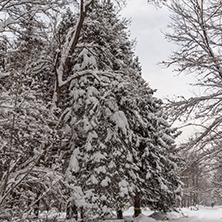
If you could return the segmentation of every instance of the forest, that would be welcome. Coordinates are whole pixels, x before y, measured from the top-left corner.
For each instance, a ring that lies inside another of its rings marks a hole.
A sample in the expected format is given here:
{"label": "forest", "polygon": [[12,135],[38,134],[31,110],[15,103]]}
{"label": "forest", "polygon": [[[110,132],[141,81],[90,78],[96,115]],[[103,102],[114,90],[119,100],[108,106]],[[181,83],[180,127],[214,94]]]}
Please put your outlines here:
{"label": "forest", "polygon": [[[143,78],[141,65],[134,51],[135,41],[130,39],[128,28],[130,22],[121,16],[121,9],[127,5],[127,0],[0,0],[0,160],[0,220],[16,221],[48,221],[39,219],[43,212],[65,213],[63,221],[81,222],[98,221],[114,215],[119,219],[123,219],[123,208],[133,206],[135,218],[141,214],[142,207],[147,207],[151,210],[164,213],[175,210],[179,207],[216,204],[221,206],[221,182],[222,178],[221,153],[221,81],[222,75],[221,52],[222,38],[221,15],[222,2],[217,0],[195,0],[188,2],[184,0],[148,0],[143,4],[153,4],[157,7],[167,7],[171,13],[171,23],[166,38],[177,46],[177,50],[170,55],[169,60],[161,63],[166,67],[173,66],[179,74],[194,75],[196,80],[193,85],[201,88],[200,93],[187,98],[183,95],[167,100],[162,100],[155,97],[155,92]],[[195,126],[195,131],[185,142],[178,144],[176,140],[186,126]]]}

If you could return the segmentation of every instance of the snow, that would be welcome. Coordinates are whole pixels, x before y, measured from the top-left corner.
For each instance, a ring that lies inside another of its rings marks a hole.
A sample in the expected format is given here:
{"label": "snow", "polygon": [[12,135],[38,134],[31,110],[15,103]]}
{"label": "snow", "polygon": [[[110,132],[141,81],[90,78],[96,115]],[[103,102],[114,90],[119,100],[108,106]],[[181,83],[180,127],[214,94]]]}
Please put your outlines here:
{"label": "snow", "polygon": [[127,187],[128,186],[128,182],[125,180],[121,180],[123,181],[119,182],[119,186],[122,187]]}
{"label": "snow", "polygon": [[106,159],[105,155],[101,154],[103,153],[97,152],[95,154],[91,156],[91,159],[98,163],[102,161],[100,160]]}
{"label": "snow", "polygon": [[91,55],[87,49],[83,49],[79,56],[79,57],[83,57],[83,61],[81,65],[81,69],[83,70],[84,69],[89,69],[87,68],[96,69],[97,67],[97,63],[95,58]]}
{"label": "snow", "polygon": [[116,111],[111,118],[112,121],[116,124],[117,128],[121,129],[122,133],[125,135],[127,135],[127,132],[129,128],[129,125],[126,117],[123,111]]}
{"label": "snow", "polygon": [[94,170],[99,174],[100,173],[104,173],[105,174],[106,173],[106,169],[105,166],[101,166],[96,169]]}
{"label": "snow", "polygon": [[146,179],[150,179],[152,176],[152,174],[148,171],[146,175]]}
{"label": "snow", "polygon": [[4,32],[6,27],[9,25],[14,24],[12,23],[16,23],[16,20],[12,19],[14,18],[8,17],[4,22],[0,22],[0,32]]}
{"label": "snow", "polygon": [[101,183],[101,184],[103,187],[107,187],[109,184],[110,180],[106,175],[106,177]]}
{"label": "snow", "polygon": [[78,172],[79,170],[79,164],[77,159],[76,158],[76,153],[73,153],[73,155],[71,157],[69,165],[69,169],[74,172]]}
{"label": "snow", "polygon": [[94,184],[98,184],[98,180],[96,179],[94,175],[91,175],[90,180],[91,178],[91,183]]}
{"label": "snow", "polygon": [[[172,212],[166,213],[154,212],[152,211],[148,208],[143,208],[142,210],[142,214],[141,214],[136,218],[133,217],[134,212],[134,208],[132,207],[131,207],[127,210],[123,212],[124,220],[120,220],[118,221],[137,222],[160,222],[164,221],[171,222],[221,222],[222,220],[222,206],[217,206],[213,208],[211,207],[205,207],[201,206],[197,211],[189,209],[191,208],[186,208],[178,209],[178,212]],[[41,213],[39,218],[48,218],[48,219],[52,218],[63,219],[64,221],[65,216],[65,212],[59,212],[55,209],[50,210],[52,211],[46,212],[46,211]],[[107,208],[105,205],[102,210],[105,214],[107,212]],[[119,220],[113,219],[114,220],[109,219],[104,221],[106,222],[117,221]],[[102,196],[101,198],[102,200],[106,200],[106,196]]]}
{"label": "snow", "polygon": [[162,183],[161,184],[161,188],[162,190],[167,192],[168,190],[167,186]]}
{"label": "snow", "polygon": [[86,151],[90,151],[92,148],[91,143],[89,142],[87,142],[85,146],[86,150]]}
{"label": "snow", "polygon": [[133,161],[133,157],[131,153],[128,153],[127,158],[126,157],[127,161],[132,162]]}
{"label": "snow", "polygon": [[120,190],[119,196],[122,197],[124,197],[125,193],[127,196],[128,192],[128,188],[124,187],[121,187]]}
{"label": "snow", "polygon": [[183,220],[178,219],[174,220],[171,221],[175,222],[179,221],[194,222],[217,222],[222,221],[222,206],[217,206],[213,208],[211,207],[199,207],[199,210],[195,211],[190,209],[182,209],[183,214],[186,216],[188,216],[188,218],[183,218]]}
{"label": "snow", "polygon": [[[222,220],[222,206],[217,206],[213,208],[211,207],[206,207],[202,206],[198,208],[200,209],[198,210],[191,210],[190,208],[186,208],[178,209],[179,214],[178,212],[162,213],[157,212],[153,213],[150,209],[144,209],[142,210],[142,214],[137,217],[134,221],[135,222],[153,222],[157,221],[180,222],[221,222]],[[124,213],[124,217],[128,217],[133,215],[133,206],[126,211]]]}
{"label": "snow", "polygon": [[107,199],[105,195],[101,195],[103,196],[100,198],[103,202],[104,201]]}
{"label": "snow", "polygon": [[144,214],[140,214],[134,221],[135,222],[156,222],[156,220],[150,217],[145,216]]}
{"label": "snow", "polygon": [[91,140],[95,138],[96,140],[98,137],[97,133],[94,131],[92,131],[90,132],[89,133],[87,138],[89,141],[93,141]]}
{"label": "snow", "polygon": [[88,98],[92,96],[96,96],[99,95],[99,91],[94,87],[93,86],[89,86],[87,89],[87,96]]}

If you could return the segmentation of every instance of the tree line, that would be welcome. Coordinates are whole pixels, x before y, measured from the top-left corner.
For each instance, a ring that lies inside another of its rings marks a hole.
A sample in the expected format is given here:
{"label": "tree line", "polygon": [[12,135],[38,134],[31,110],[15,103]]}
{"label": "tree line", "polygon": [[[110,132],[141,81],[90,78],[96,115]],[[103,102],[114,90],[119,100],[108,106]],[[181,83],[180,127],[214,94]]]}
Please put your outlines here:
{"label": "tree line", "polygon": [[72,2],[66,1],[29,1],[3,0],[0,4],[0,11],[5,15],[0,24],[1,37],[0,70],[0,92],[1,102],[0,107],[1,171],[0,214],[23,220],[30,215],[39,216],[39,212],[55,208],[60,212],[66,212],[67,219],[74,218],[79,221],[102,218],[115,210],[121,219],[123,205],[135,205],[135,217],[139,214],[141,205],[147,205],[154,210],[167,211],[174,208],[180,199],[181,191],[181,183],[176,171],[178,161],[177,148],[174,140],[178,132],[169,125],[162,101],[153,96],[154,92],[141,76],[141,68],[138,60],[133,51],[133,43],[129,39],[127,32],[128,21],[118,16],[119,9],[124,2],[118,1],[81,0]]}
{"label": "tree line", "polygon": [[[171,210],[181,202],[184,206],[203,204],[208,200],[221,202],[221,150],[220,146],[221,134],[220,98],[221,78],[221,2],[216,0],[173,1],[148,1],[157,4],[161,4],[169,8],[171,16],[170,32],[165,34],[167,38],[177,44],[178,48],[163,65],[169,66],[174,65],[179,73],[193,74],[197,77],[195,85],[204,90],[190,98],[183,96],[171,99],[164,103],[153,95],[155,93],[141,76],[141,68],[138,60],[133,51],[134,44],[129,38],[127,30],[128,22],[117,14],[126,1],[105,0],[55,1],[1,0],[0,11],[3,16],[0,21],[0,146],[1,159],[0,164],[0,214],[23,219],[31,214],[38,216],[39,212],[55,208],[60,212],[65,211],[67,219],[74,218],[80,221],[102,218],[115,210],[121,219],[123,205],[134,205],[136,217],[140,212],[140,206],[147,205],[152,209],[162,211]],[[187,142],[176,147],[175,140],[179,133],[170,123],[179,119],[187,126],[194,125],[198,129]],[[184,194],[181,201],[181,179],[183,183]]]}

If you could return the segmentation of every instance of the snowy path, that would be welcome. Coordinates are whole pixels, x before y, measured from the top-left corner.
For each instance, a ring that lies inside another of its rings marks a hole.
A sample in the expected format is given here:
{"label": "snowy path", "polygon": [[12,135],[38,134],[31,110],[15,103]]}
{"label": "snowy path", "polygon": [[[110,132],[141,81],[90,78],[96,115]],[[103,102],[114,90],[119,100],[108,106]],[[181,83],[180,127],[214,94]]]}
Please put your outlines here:
{"label": "snowy path", "polygon": [[187,217],[189,218],[183,218],[183,220],[170,220],[175,222],[177,221],[184,222],[182,221],[193,222],[222,222],[222,206],[218,207],[213,207],[215,208],[207,207],[200,207],[198,211],[192,211],[189,209],[183,209],[184,214],[189,216]]}
{"label": "snowy path", "polygon": [[[222,206],[217,206],[213,208],[211,207],[199,207],[199,210],[195,211],[191,211],[191,210],[187,208],[183,208],[180,214],[175,212],[169,213],[167,215],[168,219],[169,218],[168,222],[222,222]],[[142,217],[138,220],[135,221],[138,222],[147,222],[164,221],[162,220],[155,220],[149,217],[144,217],[146,216],[144,215],[148,216],[153,213],[152,211],[148,210],[144,211],[143,212],[144,216]],[[133,208],[130,208],[127,212],[123,213],[125,214],[125,216],[134,214],[133,213]],[[183,217],[182,214],[184,215],[188,217]]]}

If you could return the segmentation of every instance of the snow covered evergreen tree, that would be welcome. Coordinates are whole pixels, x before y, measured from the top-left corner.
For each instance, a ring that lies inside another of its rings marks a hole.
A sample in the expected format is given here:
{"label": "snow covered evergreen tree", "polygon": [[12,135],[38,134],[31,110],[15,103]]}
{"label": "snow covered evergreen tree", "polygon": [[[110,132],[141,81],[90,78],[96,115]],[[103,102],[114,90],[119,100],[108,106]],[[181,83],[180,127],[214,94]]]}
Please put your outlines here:
{"label": "snow covered evergreen tree", "polygon": [[80,189],[82,193],[83,202],[72,201],[76,209],[82,212],[84,207],[85,217],[103,215],[115,209],[121,209],[123,205],[131,203],[134,196],[139,194],[144,197],[144,203],[149,204],[155,209],[167,211],[174,205],[176,197],[179,193],[180,180],[175,174],[176,160],[175,154],[174,133],[168,124],[161,108],[161,101],[153,97],[153,91],[142,78],[137,60],[133,56],[132,45],[126,32],[126,22],[118,18],[111,4],[100,5],[96,0],[90,9],[89,16],[84,23],[77,49],[72,56],[69,69],[71,76],[76,75],[69,88],[70,92],[70,106],[65,110],[66,132],[70,134],[69,148],[72,152],[67,172],[67,181]]}

